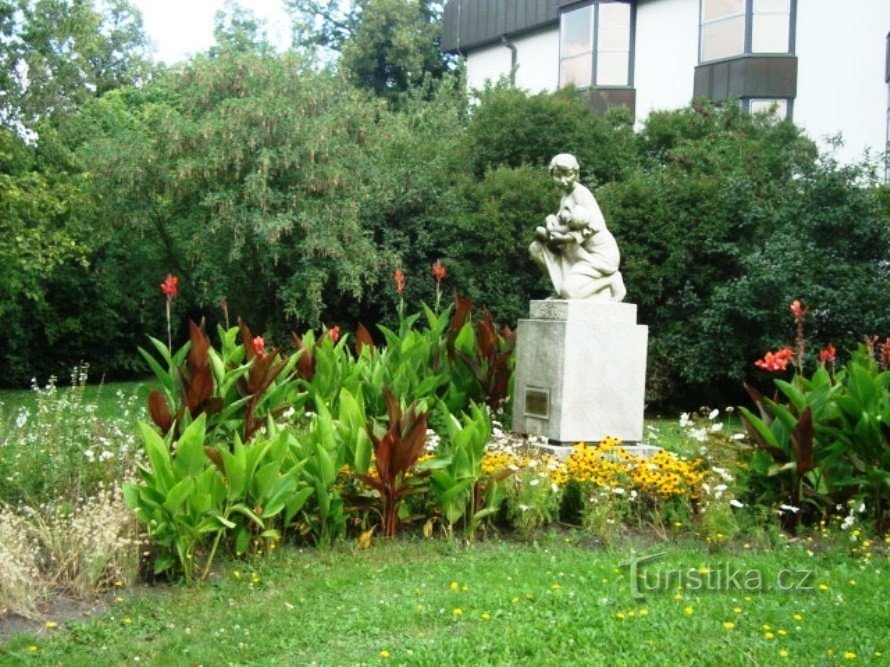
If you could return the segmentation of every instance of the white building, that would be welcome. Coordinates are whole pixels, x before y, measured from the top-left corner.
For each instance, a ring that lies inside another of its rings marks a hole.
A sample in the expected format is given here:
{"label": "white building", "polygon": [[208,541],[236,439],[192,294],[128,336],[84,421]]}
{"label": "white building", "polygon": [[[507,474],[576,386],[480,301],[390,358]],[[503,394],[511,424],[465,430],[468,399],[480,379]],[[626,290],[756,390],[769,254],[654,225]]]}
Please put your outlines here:
{"label": "white building", "polygon": [[719,101],[733,97],[753,112],[777,105],[778,113],[792,119],[817,140],[841,133],[846,144],[837,157],[855,161],[866,150],[879,154],[890,146],[890,0],[558,0],[450,0],[445,8],[443,49],[466,56],[468,84],[472,89],[506,76],[518,86],[532,92],[551,91],[570,83],[589,91],[590,104],[595,110],[618,104],[629,107],[637,119],[644,119],[652,110],[678,108],[701,96]]}

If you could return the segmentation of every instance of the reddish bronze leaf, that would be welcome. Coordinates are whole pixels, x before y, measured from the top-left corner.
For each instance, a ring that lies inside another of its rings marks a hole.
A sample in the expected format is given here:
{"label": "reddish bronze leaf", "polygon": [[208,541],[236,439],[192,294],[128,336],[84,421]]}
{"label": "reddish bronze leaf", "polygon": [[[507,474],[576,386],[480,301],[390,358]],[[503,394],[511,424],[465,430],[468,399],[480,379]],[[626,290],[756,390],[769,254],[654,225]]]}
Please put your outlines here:
{"label": "reddish bronze leaf", "polygon": [[449,358],[453,360],[456,354],[455,342],[463,326],[469,321],[472,311],[472,299],[469,297],[463,298],[455,289],[454,296],[455,311],[452,317],[450,329],[446,343]]}
{"label": "reddish bronze leaf", "polygon": [[814,460],[814,430],[811,407],[807,406],[801,414],[795,427],[791,434],[792,445],[795,451],[797,464],[797,475],[801,476],[814,469],[815,465]]}
{"label": "reddish bronze leaf", "polygon": [[316,362],[311,350],[304,344],[301,338],[294,333],[292,333],[293,340],[300,355],[297,362],[297,372],[300,378],[310,383],[315,374]]}
{"label": "reddish bronze leaf", "polygon": [[210,447],[204,447],[205,454],[222,473],[225,473],[224,465],[221,454],[218,450]]}
{"label": "reddish bronze leaf", "polygon": [[356,331],[355,338],[356,338],[355,347],[356,354],[361,355],[363,348],[368,347],[373,352],[376,348],[372,336],[365,326],[361,323],[359,323]]}
{"label": "reddish bronze leaf", "polygon": [[477,343],[479,355],[482,359],[491,360],[497,350],[498,340],[497,334],[490,311],[486,307],[484,310],[484,317],[477,324]]}
{"label": "reddish bronze leaf", "polygon": [[149,396],[148,405],[151,418],[161,431],[162,435],[166,436],[173,424],[173,418],[171,413],[165,396],[160,393],[156,389],[152,389]]}

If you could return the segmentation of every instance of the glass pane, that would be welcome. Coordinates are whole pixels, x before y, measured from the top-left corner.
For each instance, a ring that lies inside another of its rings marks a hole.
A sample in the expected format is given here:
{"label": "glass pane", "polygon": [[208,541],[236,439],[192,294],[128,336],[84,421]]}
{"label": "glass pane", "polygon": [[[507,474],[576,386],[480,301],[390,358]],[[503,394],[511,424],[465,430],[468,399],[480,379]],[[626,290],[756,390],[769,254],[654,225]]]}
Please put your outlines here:
{"label": "glass pane", "polygon": [[571,57],[592,50],[592,28],[593,6],[587,6],[580,9],[563,13],[561,17],[561,57]]}
{"label": "glass pane", "polygon": [[752,33],[752,52],[759,53],[787,53],[789,49],[789,15],[785,14],[768,14],[753,16]]}
{"label": "glass pane", "polygon": [[738,14],[744,14],[745,6],[745,0],[703,0],[702,5],[702,20],[705,22],[721,18]]}
{"label": "glass pane", "polygon": [[593,64],[592,59],[592,54],[588,53],[583,55],[561,60],[560,67],[560,86],[565,86],[571,84],[580,87],[587,87],[591,85]]}
{"label": "glass pane", "polygon": [[614,51],[619,50],[628,51],[630,42],[629,25],[625,26],[607,27],[600,23],[598,34],[598,51]]}
{"label": "glass pane", "polygon": [[751,99],[749,105],[751,114],[764,113],[771,113],[781,120],[787,118],[788,102],[784,99]]}
{"label": "glass pane", "polygon": [[599,20],[600,26],[607,25],[613,26],[620,25],[629,27],[630,21],[630,4],[625,2],[613,2],[609,3],[601,3],[599,6]]}
{"label": "glass pane", "polygon": [[701,39],[701,61],[707,61],[714,60],[742,54],[744,49],[745,18],[742,16],[702,26]]}
{"label": "glass pane", "polygon": [[754,13],[771,12],[786,13],[790,13],[790,0],[754,0],[753,9]]}
{"label": "glass pane", "polygon": [[626,52],[602,52],[598,53],[597,62],[597,85],[606,86],[624,86],[628,85],[629,65],[629,54]]}

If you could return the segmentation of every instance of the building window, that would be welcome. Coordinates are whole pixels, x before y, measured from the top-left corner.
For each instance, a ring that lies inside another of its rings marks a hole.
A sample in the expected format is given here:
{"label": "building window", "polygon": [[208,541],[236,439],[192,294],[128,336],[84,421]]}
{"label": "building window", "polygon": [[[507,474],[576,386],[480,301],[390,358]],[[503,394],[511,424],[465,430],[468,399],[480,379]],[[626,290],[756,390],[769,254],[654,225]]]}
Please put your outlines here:
{"label": "building window", "polygon": [[708,62],[741,55],[766,53],[787,54],[792,52],[792,0],[701,0],[700,49],[700,62]]}
{"label": "building window", "polygon": [[627,2],[601,0],[562,13],[560,17],[560,86],[573,85],[583,88],[594,86],[610,87],[631,85],[631,5]]}
{"label": "building window", "polygon": [[768,113],[780,120],[785,120],[790,118],[789,111],[790,107],[788,99],[772,98],[752,98],[747,101],[747,109],[752,114],[757,114]]}

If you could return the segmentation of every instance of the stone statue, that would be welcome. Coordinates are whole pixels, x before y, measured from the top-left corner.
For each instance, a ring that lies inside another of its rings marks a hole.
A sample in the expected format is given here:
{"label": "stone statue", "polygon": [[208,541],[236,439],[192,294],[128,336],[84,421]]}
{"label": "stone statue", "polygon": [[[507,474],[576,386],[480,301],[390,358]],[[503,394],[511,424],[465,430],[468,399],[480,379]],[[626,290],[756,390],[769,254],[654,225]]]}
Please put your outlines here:
{"label": "stone statue", "polygon": [[537,227],[535,233],[536,239],[529,248],[530,257],[550,278],[558,299],[585,299],[618,302],[627,294],[619,268],[620,254],[616,241],[606,226],[605,220],[593,195],[586,187],[577,182],[579,175],[579,164],[572,154],[560,154],[551,159],[550,174],[563,192],[558,213],[547,216],[544,226]]}

